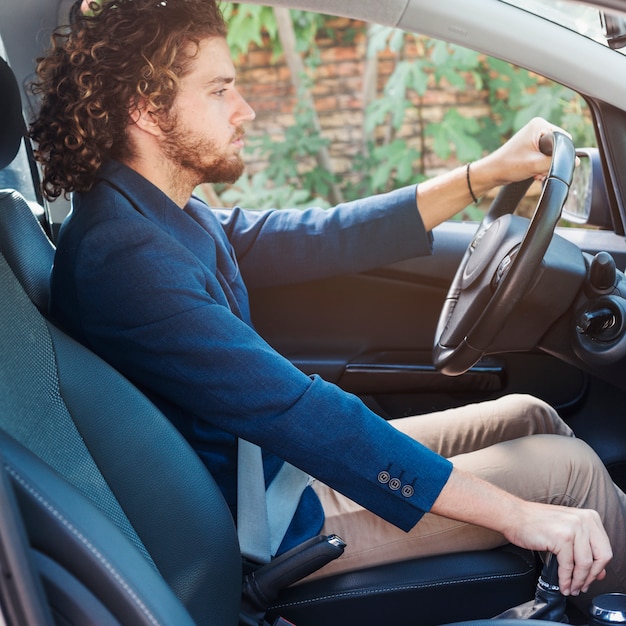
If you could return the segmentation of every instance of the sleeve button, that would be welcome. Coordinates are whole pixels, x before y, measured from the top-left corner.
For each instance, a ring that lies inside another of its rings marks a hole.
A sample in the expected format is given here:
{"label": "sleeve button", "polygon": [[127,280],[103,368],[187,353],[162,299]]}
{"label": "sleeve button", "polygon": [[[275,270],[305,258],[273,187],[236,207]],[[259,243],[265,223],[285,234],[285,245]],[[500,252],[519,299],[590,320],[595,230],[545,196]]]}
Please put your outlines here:
{"label": "sleeve button", "polygon": [[402,489],[401,493],[404,497],[409,498],[413,496],[414,494],[414,490],[413,486],[409,485],[405,485]]}
{"label": "sleeve button", "polygon": [[389,482],[388,487],[392,490],[396,491],[396,490],[400,489],[401,485],[401,483],[400,479],[396,478],[392,478]]}
{"label": "sleeve button", "polygon": [[381,471],[378,475],[378,481],[383,484],[389,483],[390,479],[390,475],[388,471]]}

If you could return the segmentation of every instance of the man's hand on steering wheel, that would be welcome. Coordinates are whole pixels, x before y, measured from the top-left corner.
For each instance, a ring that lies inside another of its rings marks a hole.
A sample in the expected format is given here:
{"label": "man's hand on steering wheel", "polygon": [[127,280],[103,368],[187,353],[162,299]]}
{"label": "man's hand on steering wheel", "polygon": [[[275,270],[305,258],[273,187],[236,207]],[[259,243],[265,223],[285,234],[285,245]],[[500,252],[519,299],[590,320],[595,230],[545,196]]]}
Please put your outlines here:
{"label": "man's hand on steering wheel", "polygon": [[480,184],[484,180],[483,184],[488,185],[487,190],[500,186],[522,181],[529,179],[541,180],[545,178],[551,165],[551,155],[543,153],[540,146],[541,138],[553,132],[562,133],[571,139],[569,133],[541,118],[534,118],[499,148],[471,166],[472,180],[472,186]]}
{"label": "man's hand on steering wheel", "polygon": [[567,135],[566,132],[541,118],[534,118],[496,151],[470,164],[469,177],[470,190],[468,184],[468,171],[466,165],[419,184],[417,188],[417,206],[426,229],[430,230],[459,212],[472,202],[472,194],[479,198],[492,189],[496,187],[529,179],[544,179],[551,165],[550,157],[541,152],[539,146],[542,137],[556,131]]}

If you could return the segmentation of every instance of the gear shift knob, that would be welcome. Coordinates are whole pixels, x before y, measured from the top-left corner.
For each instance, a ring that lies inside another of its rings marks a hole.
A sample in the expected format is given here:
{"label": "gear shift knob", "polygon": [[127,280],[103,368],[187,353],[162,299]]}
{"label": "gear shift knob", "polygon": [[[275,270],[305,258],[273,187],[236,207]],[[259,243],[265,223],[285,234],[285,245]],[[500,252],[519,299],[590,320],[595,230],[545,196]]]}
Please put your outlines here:
{"label": "gear shift knob", "polygon": [[494,619],[510,619],[541,620],[562,623],[569,623],[566,614],[566,599],[560,592],[558,584],[558,562],[555,556],[549,553],[545,561],[536,587],[535,598],[519,606],[510,609],[499,615]]}

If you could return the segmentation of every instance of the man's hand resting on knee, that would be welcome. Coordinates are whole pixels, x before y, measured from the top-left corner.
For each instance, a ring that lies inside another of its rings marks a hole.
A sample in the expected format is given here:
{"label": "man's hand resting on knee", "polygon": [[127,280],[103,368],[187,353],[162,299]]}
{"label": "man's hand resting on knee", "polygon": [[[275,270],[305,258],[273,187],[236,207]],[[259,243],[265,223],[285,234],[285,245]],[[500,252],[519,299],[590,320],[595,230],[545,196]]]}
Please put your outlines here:
{"label": "man's hand resting on knee", "polygon": [[558,560],[559,584],[561,592],[565,595],[577,595],[582,592],[586,592],[593,581],[603,579],[606,574],[605,567],[612,557],[612,549],[598,512],[592,510],[530,502],[521,499],[466,472],[454,469],[447,483],[432,507],[431,513],[484,527],[501,533],[508,541],[523,548],[554,553]]}

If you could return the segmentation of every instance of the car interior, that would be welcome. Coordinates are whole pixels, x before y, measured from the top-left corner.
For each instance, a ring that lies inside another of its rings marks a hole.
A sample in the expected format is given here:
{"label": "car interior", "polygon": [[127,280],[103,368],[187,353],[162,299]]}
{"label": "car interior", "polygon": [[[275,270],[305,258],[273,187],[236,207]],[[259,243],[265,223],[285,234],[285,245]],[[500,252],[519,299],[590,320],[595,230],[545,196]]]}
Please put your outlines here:
{"label": "car interior", "polygon": [[[32,572],[41,612],[49,612],[58,623],[139,624],[236,624],[239,618],[241,587],[241,562],[234,525],[222,496],[198,458],[168,421],[124,378],[82,346],[73,341],[45,318],[46,288],[54,247],[27,203],[15,190],[1,191],[2,255],[0,259],[2,315],[2,435],[0,447],[9,492]],[[486,596],[490,609],[499,612],[531,598],[538,575],[534,555],[510,546],[496,550],[428,558],[336,576],[285,589],[268,609],[268,616],[283,616],[297,624],[349,624],[412,623],[414,607],[419,607],[420,623],[441,623],[482,616]],[[12,161],[23,138],[19,93],[11,69],[2,61],[2,167]],[[445,599],[453,591],[459,604],[446,606]],[[120,413],[132,414],[132,420],[120,419]]]}
{"label": "car interior", "polygon": [[[484,624],[500,614],[502,626],[520,625],[506,610],[535,603],[542,564],[536,554],[512,546],[410,560],[291,585],[274,562],[255,572],[252,591],[249,571],[244,573],[234,521],[217,485],[186,441],[161,413],[125,378],[46,319],[49,274],[54,255],[54,227],[18,189],[0,189],[0,504],[0,607],[6,624],[92,624],[183,625],[290,624],[301,626]],[[468,243],[451,225],[439,234],[446,264],[435,268],[436,261],[400,264],[359,275],[250,293],[258,329],[305,371],[316,371],[357,394],[385,418],[450,406],[523,389],[550,400],[597,447],[619,485],[626,483],[626,426],[611,420],[623,396],[612,385],[621,374],[606,372],[602,353],[596,375],[581,370],[578,362],[596,349],[585,345],[564,355],[554,347],[564,328],[556,327],[542,354],[524,352],[504,342],[501,356],[472,359],[462,377],[443,376],[433,365],[428,347],[446,294],[446,282],[458,264]],[[0,171],[7,169],[21,149],[29,151],[20,87],[10,66],[0,59]],[[565,243],[568,269],[583,283],[590,260]],[[428,324],[414,329],[415,304],[427,309]],[[313,318],[304,312],[325,301],[327,312]],[[409,328],[415,337],[410,350],[402,350]],[[560,281],[560,261],[551,280]],[[607,105],[603,118],[616,113]],[[496,203],[494,213],[509,211]],[[545,372],[559,384],[548,385]],[[544,327],[535,319],[532,332]],[[573,621],[586,619],[570,611]],[[545,614],[534,615],[539,626]]]}

